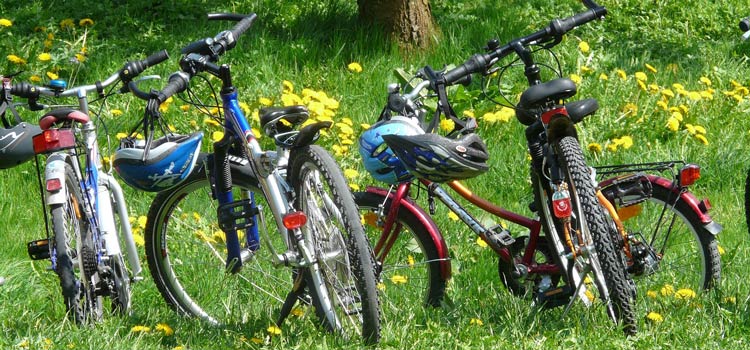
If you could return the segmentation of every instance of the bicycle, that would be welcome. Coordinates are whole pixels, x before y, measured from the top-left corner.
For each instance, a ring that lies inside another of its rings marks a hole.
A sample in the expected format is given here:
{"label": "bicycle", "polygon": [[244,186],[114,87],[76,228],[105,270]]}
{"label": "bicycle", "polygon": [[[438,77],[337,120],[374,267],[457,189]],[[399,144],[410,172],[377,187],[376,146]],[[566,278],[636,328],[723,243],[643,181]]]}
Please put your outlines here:
{"label": "bicycle", "polygon": [[[233,85],[230,66],[216,63],[223,54],[235,47],[236,41],[256,19],[256,15],[210,14],[207,19],[240,21],[232,29],[192,43],[182,49],[181,69],[171,76],[167,85],[161,91],[143,92],[132,83],[130,89],[141,98],[148,101],[143,125],[152,125],[160,119],[157,107],[171,96],[186,90],[184,100],[203,109],[211,108],[200,101],[188,82],[204,73],[217,77],[221,81],[219,114],[216,118],[224,128],[223,138],[213,143],[213,152],[200,154],[194,169],[182,183],[158,194],[151,203],[145,234],[147,259],[152,276],[165,301],[181,314],[199,317],[215,324],[241,323],[253,316],[268,312],[268,297],[283,303],[276,324],[280,325],[291,313],[298,314],[293,307],[298,301],[313,305],[322,326],[348,338],[362,337],[366,343],[376,343],[379,338],[379,310],[373,261],[352,195],[340,169],[329,153],[315,143],[320,130],[331,126],[331,122],[316,122],[300,127],[310,116],[305,106],[269,107],[260,111],[260,126],[265,136],[274,141],[275,150],[264,150],[253,133],[238,102],[238,89]],[[271,236],[268,230],[276,230],[278,235]],[[261,197],[268,203],[267,207],[260,203]]]}
{"label": "bicycle", "polygon": [[[104,89],[119,82],[126,84],[150,66],[160,63],[168,58],[165,50],[142,60],[129,62],[102,82],[69,88],[64,80],[52,80],[49,86],[37,86],[23,82],[12,84],[10,78],[3,78],[3,112],[10,110],[19,119],[12,103],[11,95],[26,99],[30,111],[48,110],[39,121],[40,133],[32,137],[33,153],[46,158],[43,176],[37,156],[37,175],[43,210],[47,237],[27,243],[28,254],[32,260],[50,260],[52,269],[58,275],[68,317],[77,324],[100,320],[104,314],[103,297],[110,297],[112,310],[126,316],[131,311],[131,282],[140,281],[142,271],[132,233],[122,189],[111,172],[103,169],[96,132],[96,124],[90,116],[88,94],[97,93],[102,100],[113,94],[123,92]],[[38,102],[42,97],[55,99],[73,97],[78,99],[77,109],[43,105]],[[127,265],[121,247],[119,239],[123,241],[127,255]]]}
{"label": "bicycle", "polygon": [[[535,201],[529,207],[539,217],[529,218],[509,211],[474,193],[465,186],[449,177],[446,185],[471,204],[485,212],[528,229],[530,233],[512,237],[507,229],[499,225],[490,227],[472,214],[439,184],[431,180],[432,174],[428,171],[415,172],[417,167],[408,150],[393,142],[420,137],[427,110],[421,92],[429,87],[434,93],[441,76],[418,73],[418,78],[426,79],[403,94],[400,86],[393,84],[388,87],[388,103],[381,115],[381,119],[405,119],[418,127],[380,121],[371,127],[372,132],[382,131],[382,140],[363,134],[359,143],[365,166],[374,178],[393,184],[389,189],[371,186],[354,194],[373,242],[381,281],[396,278],[408,282],[411,288],[398,290],[398,295],[383,294],[396,305],[412,302],[416,298],[421,298],[427,306],[440,306],[445,296],[446,283],[451,276],[451,260],[447,243],[432,218],[435,196],[498,254],[498,274],[504,285],[513,295],[532,298],[534,303],[551,307],[573,303],[573,293],[588,304],[590,300],[579,281],[573,284],[557,256],[573,259],[571,243],[576,238],[561,234],[553,206],[556,193],[541,181],[541,171],[555,163],[548,153],[545,157],[534,156],[532,163],[532,177]],[[588,200],[606,208],[603,214],[608,227],[598,237],[610,238],[614,246],[614,260],[623,255],[631,277],[650,277],[651,286],[672,284],[678,288],[709,289],[720,280],[720,260],[715,236],[723,229],[708,216],[710,201],[698,200],[688,189],[700,176],[700,167],[679,161],[663,162],[596,167],[584,172],[586,178],[599,178],[595,199]],[[507,46],[490,50],[491,59],[473,59],[457,69],[443,74],[448,82],[478,70],[476,61],[490,63],[479,65],[483,70],[495,63],[496,59],[524,44],[554,30],[559,23],[579,23],[584,14],[567,19],[554,21],[551,26],[530,36],[514,40]],[[528,118],[525,111],[517,109],[518,120],[526,124],[530,150],[540,149],[536,143],[542,142],[541,153],[550,152],[549,141],[539,129],[538,117]],[[595,99],[564,103],[568,116],[576,123],[599,108]],[[633,314],[621,313],[625,333],[635,333]],[[412,186],[417,186],[417,194],[426,193],[430,214],[418,204]],[[451,108],[443,92],[437,92],[439,103],[435,115]],[[444,164],[433,161],[435,169]],[[430,152],[423,152],[422,156],[428,159]],[[386,136],[394,132],[398,137]],[[380,154],[372,155],[373,148]],[[595,16],[590,10],[588,18]],[[560,285],[561,280],[569,285]]]}

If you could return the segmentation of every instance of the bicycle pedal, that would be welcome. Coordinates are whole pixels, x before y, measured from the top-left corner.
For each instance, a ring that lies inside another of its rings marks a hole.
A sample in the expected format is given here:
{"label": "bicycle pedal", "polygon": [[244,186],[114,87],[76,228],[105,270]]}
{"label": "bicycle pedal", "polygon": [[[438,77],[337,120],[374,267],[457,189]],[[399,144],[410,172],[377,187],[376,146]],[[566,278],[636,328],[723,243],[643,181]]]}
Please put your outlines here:
{"label": "bicycle pedal", "polygon": [[235,231],[248,228],[253,226],[254,222],[252,219],[253,216],[258,214],[258,210],[251,200],[245,199],[221,205],[217,210],[217,217],[220,228],[225,232]]}
{"label": "bicycle pedal", "polygon": [[50,258],[49,245],[49,239],[41,239],[33,241],[27,243],[27,251],[29,255],[32,260],[41,260]]}
{"label": "bicycle pedal", "polygon": [[508,246],[512,245],[516,240],[511,236],[510,231],[504,228],[500,225],[495,225],[489,229],[490,233],[487,237],[489,241],[495,242],[501,246]]}
{"label": "bicycle pedal", "polygon": [[534,298],[536,302],[546,308],[552,308],[560,306],[567,305],[570,301],[574,293],[574,290],[568,286],[565,286],[538,292],[535,294]]}

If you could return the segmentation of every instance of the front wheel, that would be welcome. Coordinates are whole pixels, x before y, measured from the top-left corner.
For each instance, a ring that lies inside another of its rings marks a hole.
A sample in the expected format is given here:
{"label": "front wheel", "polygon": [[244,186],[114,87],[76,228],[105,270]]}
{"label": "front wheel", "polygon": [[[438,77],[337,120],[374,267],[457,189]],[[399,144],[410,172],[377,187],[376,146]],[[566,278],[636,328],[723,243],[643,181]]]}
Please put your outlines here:
{"label": "front wheel", "polygon": [[[545,179],[535,178],[536,197],[544,201],[544,205],[539,205],[541,218],[554,250],[561,253],[560,261],[571,288],[578,291],[578,295],[587,305],[599,299],[604,302],[609,316],[622,326],[626,334],[636,334],[635,301],[634,286],[626,271],[623,253],[616,248],[609,231],[610,227],[595,193],[590,171],[585,162],[580,146],[575,138],[568,136],[561,139],[554,145],[564,182],[560,185],[568,187],[572,209],[572,214],[568,219],[562,220],[553,215],[552,202],[553,190],[544,183]],[[589,276],[594,285],[587,285]]]}
{"label": "front wheel", "polygon": [[301,228],[305,242],[313,248],[313,254],[319,269],[309,269],[307,285],[318,315],[326,328],[340,332],[347,338],[361,337],[368,343],[376,343],[379,339],[379,309],[373,260],[354,200],[344,177],[335,161],[324,149],[314,145],[308,147],[296,149],[291,152],[289,181],[293,186],[296,194],[295,207],[306,214],[308,222]]}

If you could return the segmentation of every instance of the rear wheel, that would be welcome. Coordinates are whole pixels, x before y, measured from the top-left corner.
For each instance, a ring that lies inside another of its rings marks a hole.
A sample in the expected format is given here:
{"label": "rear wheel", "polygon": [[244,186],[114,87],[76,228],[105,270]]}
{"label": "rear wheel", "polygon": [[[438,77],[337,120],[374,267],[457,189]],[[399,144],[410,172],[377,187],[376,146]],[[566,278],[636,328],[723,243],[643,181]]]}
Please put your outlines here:
{"label": "rear wheel", "polygon": [[313,249],[313,253],[318,265],[322,285],[316,281],[316,271],[310,269],[307,285],[316,307],[316,312],[326,328],[340,332],[347,338],[364,338],[366,343],[376,343],[379,339],[379,307],[372,255],[360,221],[354,200],[344,177],[335,161],[324,149],[315,145],[293,150],[290,159],[290,171],[289,178],[294,187],[296,195],[295,207],[306,214],[308,222],[301,228],[304,239]]}
{"label": "rear wheel", "polygon": [[65,187],[60,191],[67,191],[67,196],[64,203],[50,205],[50,214],[54,236],[54,245],[55,269],[59,278],[63,296],[69,318],[79,324],[89,320],[97,320],[101,318],[102,312],[102,297],[96,295],[95,291],[97,267],[89,224],[85,216],[83,200],[74,171],[69,164],[65,164]]}

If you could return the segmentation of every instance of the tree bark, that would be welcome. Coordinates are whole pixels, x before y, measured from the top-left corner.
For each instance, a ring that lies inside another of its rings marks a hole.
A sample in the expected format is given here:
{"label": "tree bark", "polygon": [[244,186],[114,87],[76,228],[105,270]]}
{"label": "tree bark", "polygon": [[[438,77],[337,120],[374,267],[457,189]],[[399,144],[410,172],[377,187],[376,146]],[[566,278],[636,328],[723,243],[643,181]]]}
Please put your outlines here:
{"label": "tree bark", "polygon": [[429,0],[358,0],[360,18],[364,21],[379,24],[385,29],[387,33],[404,45],[421,48],[425,48],[429,46],[436,29],[432,16],[431,8],[429,4]]}

